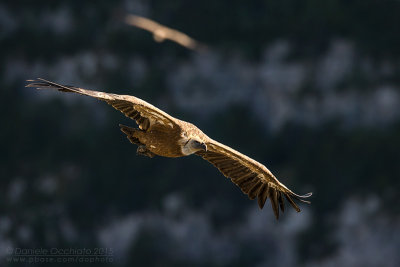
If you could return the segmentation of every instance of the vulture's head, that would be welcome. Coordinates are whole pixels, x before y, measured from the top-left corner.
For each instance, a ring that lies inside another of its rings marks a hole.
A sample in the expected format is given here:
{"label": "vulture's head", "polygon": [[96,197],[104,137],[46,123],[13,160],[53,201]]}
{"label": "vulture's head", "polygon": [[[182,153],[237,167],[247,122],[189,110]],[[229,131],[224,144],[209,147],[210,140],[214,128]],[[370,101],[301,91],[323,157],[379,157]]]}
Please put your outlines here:
{"label": "vulture's head", "polygon": [[192,154],[199,151],[207,151],[207,145],[203,142],[194,138],[190,138],[186,143],[183,148],[184,153],[187,155]]}

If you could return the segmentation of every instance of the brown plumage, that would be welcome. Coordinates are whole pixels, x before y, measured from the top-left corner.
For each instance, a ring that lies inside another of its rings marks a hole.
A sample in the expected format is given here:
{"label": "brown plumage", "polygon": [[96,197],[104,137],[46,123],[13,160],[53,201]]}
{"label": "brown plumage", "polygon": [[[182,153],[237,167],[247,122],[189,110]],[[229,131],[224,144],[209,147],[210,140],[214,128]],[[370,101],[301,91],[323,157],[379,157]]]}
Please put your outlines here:
{"label": "brown plumage", "polygon": [[41,89],[56,89],[63,92],[70,92],[93,97],[106,102],[130,118],[136,121],[139,127],[137,129],[121,125],[121,131],[125,133],[131,143],[138,145],[137,153],[143,155],[151,157],[157,155],[167,157],[178,157],[196,154],[213,164],[223,175],[227,177],[252,199],[258,198],[258,205],[262,209],[267,199],[269,197],[274,214],[278,220],[280,210],[284,212],[284,196],[296,211],[301,211],[293,199],[308,203],[305,199],[311,196],[311,192],[302,196],[294,193],[281,183],[277,179],[265,166],[233,149],[210,138],[192,124],[175,118],[150,104],[134,96],[113,94],[83,89],[77,87],[62,85],[39,78],[35,80],[29,80],[26,86]]}

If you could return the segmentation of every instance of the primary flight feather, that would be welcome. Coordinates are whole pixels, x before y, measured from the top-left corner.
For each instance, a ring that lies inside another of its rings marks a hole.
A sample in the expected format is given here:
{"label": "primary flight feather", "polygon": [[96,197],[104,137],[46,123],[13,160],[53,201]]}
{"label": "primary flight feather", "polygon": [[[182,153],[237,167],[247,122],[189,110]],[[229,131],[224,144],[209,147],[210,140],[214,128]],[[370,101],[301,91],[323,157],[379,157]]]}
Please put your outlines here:
{"label": "primary flight feather", "polygon": [[262,209],[267,199],[269,197],[274,214],[278,220],[280,210],[284,211],[284,197],[298,213],[300,209],[293,199],[303,202],[310,203],[304,199],[310,197],[311,193],[303,195],[297,195],[280,182],[265,166],[233,149],[210,138],[194,125],[190,123],[177,119],[148,103],[133,96],[108,93],[83,89],[76,87],[59,84],[39,78],[36,80],[28,80],[27,87],[33,87],[39,89],[56,89],[63,92],[70,92],[93,97],[106,102],[130,118],[136,121],[138,128],[132,128],[120,124],[121,131],[126,134],[131,143],[138,145],[137,153],[150,157],[158,156],[171,157],[180,157],[195,154],[210,162],[225,176],[229,178],[251,199],[258,198],[258,205]]}

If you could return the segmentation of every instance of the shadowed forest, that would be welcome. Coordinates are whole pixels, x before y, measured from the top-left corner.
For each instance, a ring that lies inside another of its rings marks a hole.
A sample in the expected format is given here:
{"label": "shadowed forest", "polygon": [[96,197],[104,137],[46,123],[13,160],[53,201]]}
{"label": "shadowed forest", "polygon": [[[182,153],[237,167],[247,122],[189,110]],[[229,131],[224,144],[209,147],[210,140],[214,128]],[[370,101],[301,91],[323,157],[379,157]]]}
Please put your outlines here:
{"label": "shadowed forest", "polygon": [[[0,266],[47,266],[51,257],[18,256],[19,251],[40,248],[71,249],[62,259],[82,248],[101,251],[97,261],[91,264],[89,252],[69,264],[91,266],[400,266],[400,212],[398,199],[400,188],[400,2],[392,0],[376,1],[243,1],[221,0],[208,2],[176,0],[56,1],[40,0],[36,1],[8,1],[0,3],[0,127]],[[196,156],[176,159],[156,157],[152,159],[136,155],[136,149],[119,130],[118,123],[135,126],[134,122],[105,103],[82,96],[25,88],[26,80],[38,77],[84,88],[139,97],[177,118],[192,122],[209,136],[259,161],[272,171],[281,182],[300,195],[312,191],[311,205],[301,204],[299,214],[288,207],[276,222],[268,199],[263,211],[209,163]],[[140,15],[186,34],[208,47],[202,51],[191,50],[171,41],[156,42],[151,33],[128,25],[123,18],[130,14]]]}

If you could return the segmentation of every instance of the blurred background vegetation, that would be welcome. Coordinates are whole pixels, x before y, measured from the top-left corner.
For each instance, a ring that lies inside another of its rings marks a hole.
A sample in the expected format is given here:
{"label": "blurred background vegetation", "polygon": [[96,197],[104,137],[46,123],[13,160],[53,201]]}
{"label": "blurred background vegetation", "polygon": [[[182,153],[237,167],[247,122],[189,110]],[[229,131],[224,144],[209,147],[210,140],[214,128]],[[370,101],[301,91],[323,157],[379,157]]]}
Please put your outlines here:
{"label": "blurred background vegetation", "polygon": [[[112,262],[102,265],[137,266],[400,266],[400,223],[398,193],[400,189],[400,78],[400,2],[392,0],[340,1],[233,1],[221,0],[209,2],[176,0],[170,1],[119,0],[113,1],[21,1],[0,3],[0,116],[2,124],[0,135],[0,265],[17,266],[21,264],[9,260],[10,248],[113,248]],[[178,118],[193,122],[207,134],[263,163],[285,184],[299,194],[313,191],[312,205],[304,206],[299,214],[289,210],[276,222],[269,206],[262,210],[208,163],[195,156],[180,159],[144,158],[135,155],[136,149],[119,130],[118,123],[133,125],[132,121],[103,103],[83,97],[24,88],[25,80],[38,77],[95,90],[138,96]],[[138,14],[183,32],[207,45],[207,51],[199,52],[189,50],[169,41],[156,43],[150,33],[127,25],[123,18],[128,14]]]}

